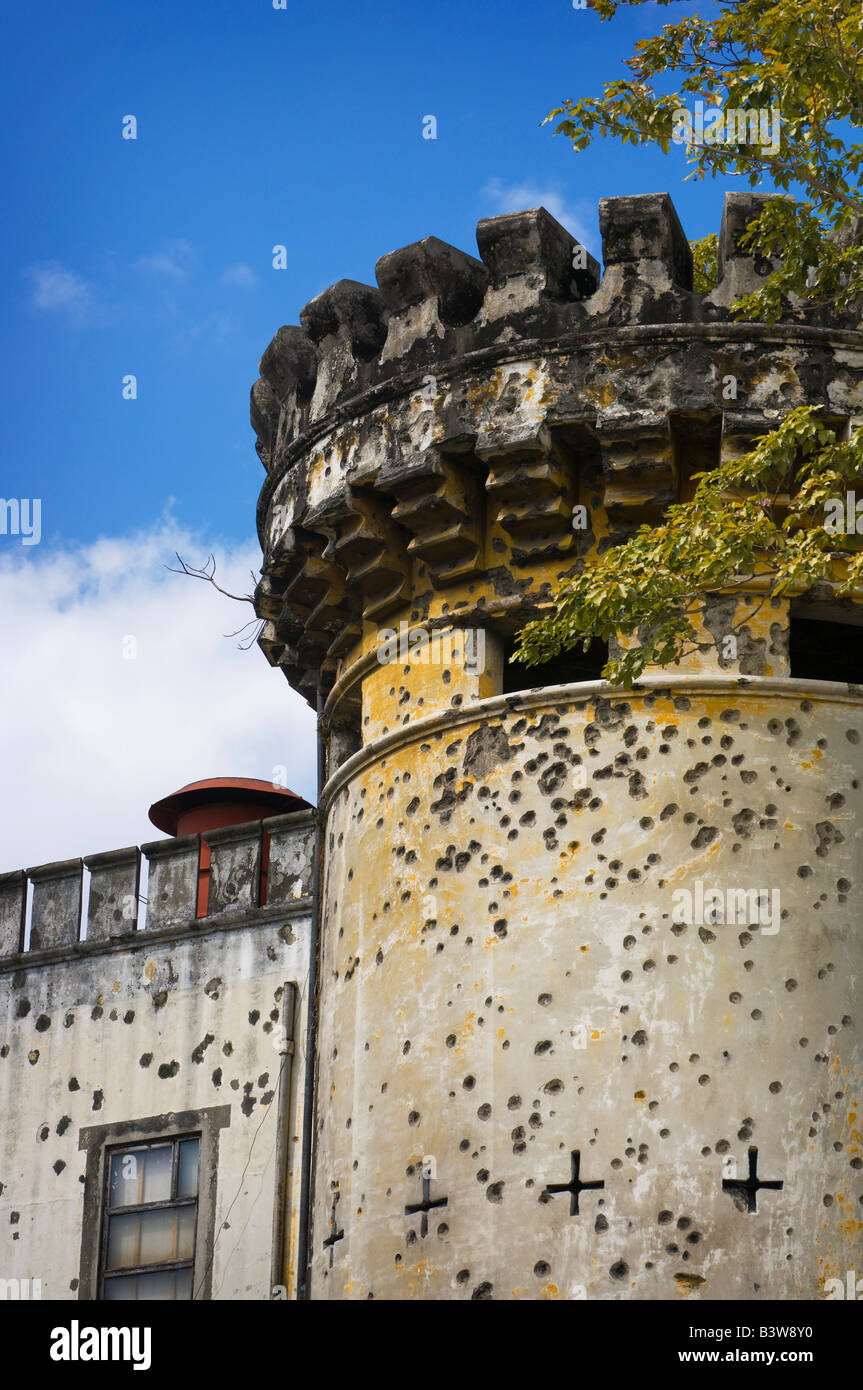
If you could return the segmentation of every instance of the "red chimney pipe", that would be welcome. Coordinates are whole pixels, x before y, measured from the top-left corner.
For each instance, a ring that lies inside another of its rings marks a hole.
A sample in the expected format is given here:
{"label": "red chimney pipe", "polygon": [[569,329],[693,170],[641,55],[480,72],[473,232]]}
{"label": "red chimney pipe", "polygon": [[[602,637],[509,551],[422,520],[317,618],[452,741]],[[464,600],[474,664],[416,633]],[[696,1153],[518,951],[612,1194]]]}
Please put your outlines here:
{"label": "red chimney pipe", "polygon": [[[195,833],[201,834],[196,916],[207,916],[210,867],[210,849],[205,837],[206,831],[234,824],[241,824],[280,814],[310,808],[310,803],[289,789],[260,780],[239,778],[212,778],[189,784],[172,794],[154,803],[149,810],[149,818],[157,828],[174,837]],[[269,852],[269,835],[264,831],[263,836],[259,903],[265,905]]]}

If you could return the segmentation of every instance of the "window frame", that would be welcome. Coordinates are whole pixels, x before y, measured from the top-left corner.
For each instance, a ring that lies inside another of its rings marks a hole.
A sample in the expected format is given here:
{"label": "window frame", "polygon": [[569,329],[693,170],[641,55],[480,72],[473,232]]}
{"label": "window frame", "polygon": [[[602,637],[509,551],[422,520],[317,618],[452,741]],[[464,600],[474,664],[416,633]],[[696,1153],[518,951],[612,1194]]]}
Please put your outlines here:
{"label": "window frame", "polygon": [[[98,1301],[106,1301],[106,1285],[116,1279],[156,1273],[172,1273],[191,1268],[193,1302],[196,1286],[197,1221],[201,1182],[201,1133],[163,1136],[151,1139],[104,1146],[104,1184],[102,1196],[102,1231],[100,1243]],[[191,1206],[195,1207],[195,1229],[193,1233],[191,1258],[156,1262],[147,1265],[111,1270],[107,1267],[109,1232],[112,1217],[124,1215],[139,1215],[161,1210],[176,1211]],[[170,1190],[172,1194],[177,1190],[179,1182],[179,1160],[180,1144],[192,1140],[198,1140],[197,1182],[195,1196],[182,1198],[172,1195],[168,1200],[111,1207],[111,1174],[112,1162],[115,1157],[136,1152],[150,1152],[171,1146],[171,1169]]]}
{"label": "window frame", "polygon": [[[118,1211],[174,1209],[197,1202],[192,1271],[192,1302],[211,1299],[220,1130],[230,1126],[231,1105],[226,1105],[194,1111],[172,1112],[119,1123],[85,1127],[79,1131],[79,1150],[87,1150],[78,1295],[79,1301],[104,1301],[104,1265],[110,1210],[108,1206],[111,1158],[119,1152],[168,1142],[175,1145],[172,1161],[172,1193],[181,1140],[197,1137],[200,1141],[197,1198],[150,1204]],[[145,1273],[189,1267],[188,1260],[150,1266],[137,1272]]]}

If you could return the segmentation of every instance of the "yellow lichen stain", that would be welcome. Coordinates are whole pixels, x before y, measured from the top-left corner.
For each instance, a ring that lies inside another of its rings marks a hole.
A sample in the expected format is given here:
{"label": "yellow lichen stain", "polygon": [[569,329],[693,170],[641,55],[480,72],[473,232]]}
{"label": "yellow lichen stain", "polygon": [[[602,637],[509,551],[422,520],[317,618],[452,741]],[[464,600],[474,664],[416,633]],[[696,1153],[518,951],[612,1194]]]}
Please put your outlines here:
{"label": "yellow lichen stain", "polygon": [[493,934],[492,936],[485,939],[485,948],[497,947],[499,943],[499,938]]}
{"label": "yellow lichen stain", "polygon": [[642,1090],[634,1092],[634,1099],[637,1101],[644,1101],[646,1098],[646,1092]]}
{"label": "yellow lichen stain", "polygon": [[698,1275],[686,1273],[679,1273],[674,1275],[674,1280],[678,1287],[679,1291],[687,1297],[693,1290],[697,1289],[706,1284],[706,1279]]}
{"label": "yellow lichen stain", "polygon": [[557,1285],[553,1283],[549,1283],[541,1290],[540,1297],[546,1300],[559,1300],[560,1296],[559,1290]]}
{"label": "yellow lichen stain", "polygon": [[591,1029],[590,1036],[591,1040],[595,1041],[600,1039],[600,1037],[604,1036],[606,1030],[602,1029]]}
{"label": "yellow lichen stain", "polygon": [[584,954],[588,953],[589,949],[589,945],[585,944],[579,948],[581,953]]}
{"label": "yellow lichen stain", "polygon": [[121,988],[121,984],[119,980],[114,982],[112,989],[112,993],[116,994]]}
{"label": "yellow lichen stain", "polygon": [[475,1024],[476,1014],[472,1012],[467,1014],[461,1028],[461,1037],[462,1041],[466,1041],[466,1039],[473,1036],[475,1031]]}
{"label": "yellow lichen stain", "polygon": [[157,971],[157,966],[156,962],[151,960],[146,963],[143,973],[148,980],[152,981]]}

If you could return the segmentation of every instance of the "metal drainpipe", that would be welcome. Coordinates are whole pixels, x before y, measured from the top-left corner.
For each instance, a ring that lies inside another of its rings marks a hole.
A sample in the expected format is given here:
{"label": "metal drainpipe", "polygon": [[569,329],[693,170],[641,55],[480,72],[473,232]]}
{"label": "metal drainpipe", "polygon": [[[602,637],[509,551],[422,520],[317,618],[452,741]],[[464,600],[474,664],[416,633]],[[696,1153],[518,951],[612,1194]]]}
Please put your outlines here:
{"label": "metal drainpipe", "polygon": [[270,1297],[276,1287],[285,1288],[287,1281],[286,1263],[288,1219],[288,1203],[287,1180],[289,1140],[289,1113],[292,1088],[295,1020],[296,1008],[296,985],[285,981],[282,988],[281,1006],[282,1028],[280,1047],[280,1071],[277,1106],[277,1142]]}
{"label": "metal drainpipe", "polygon": [[309,972],[308,981],[305,1073],[298,1248],[297,1300],[308,1299],[309,1235],[313,1195],[311,1165],[314,1122],[317,1016],[318,958],[321,929],[321,881],[323,869],[322,856],[324,828],[319,808],[326,777],[326,743],[323,717],[324,699],[319,675],[316,698],[317,726],[317,789],[315,819],[316,825],[313,863],[311,939],[309,945]]}

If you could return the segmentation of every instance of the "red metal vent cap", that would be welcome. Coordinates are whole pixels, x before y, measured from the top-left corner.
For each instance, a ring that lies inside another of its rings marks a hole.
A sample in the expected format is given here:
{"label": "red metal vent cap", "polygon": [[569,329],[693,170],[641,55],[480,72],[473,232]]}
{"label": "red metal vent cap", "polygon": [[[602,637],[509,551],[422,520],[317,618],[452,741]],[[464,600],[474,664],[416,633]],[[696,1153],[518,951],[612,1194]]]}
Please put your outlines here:
{"label": "red metal vent cap", "polygon": [[239,824],[271,816],[310,808],[310,803],[296,793],[269,782],[254,779],[219,777],[190,783],[149,807],[149,820],[160,830],[172,836],[179,836],[233,824]]}

